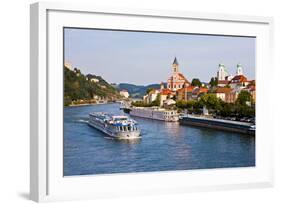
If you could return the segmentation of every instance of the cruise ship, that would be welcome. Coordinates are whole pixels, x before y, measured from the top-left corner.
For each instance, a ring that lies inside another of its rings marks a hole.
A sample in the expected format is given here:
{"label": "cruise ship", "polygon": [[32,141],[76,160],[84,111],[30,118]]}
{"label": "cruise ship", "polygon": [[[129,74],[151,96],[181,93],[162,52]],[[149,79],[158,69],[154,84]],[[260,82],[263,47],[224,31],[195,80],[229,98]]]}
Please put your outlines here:
{"label": "cruise ship", "polygon": [[163,108],[155,107],[132,107],[130,111],[130,115],[133,116],[158,120],[170,122],[175,122],[179,120],[179,114],[174,110],[168,110]]}
{"label": "cruise ship", "polygon": [[140,135],[140,131],[138,127],[137,126],[137,122],[127,116],[119,115],[110,115],[105,113],[99,112],[95,112],[97,113],[90,113],[89,116],[89,122],[88,120],[89,125],[97,129],[111,137],[117,139],[134,139],[141,138]]}

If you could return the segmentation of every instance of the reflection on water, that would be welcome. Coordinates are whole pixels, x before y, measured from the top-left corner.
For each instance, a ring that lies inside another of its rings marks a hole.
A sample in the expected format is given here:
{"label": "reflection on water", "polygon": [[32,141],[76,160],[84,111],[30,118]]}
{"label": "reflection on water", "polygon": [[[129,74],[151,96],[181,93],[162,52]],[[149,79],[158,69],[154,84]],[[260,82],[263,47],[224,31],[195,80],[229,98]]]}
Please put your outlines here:
{"label": "reflection on water", "polygon": [[119,143],[130,144],[137,144],[141,142],[141,138],[132,139],[128,140],[130,139],[113,139],[112,137],[108,137],[106,136],[103,138],[110,140],[111,140],[115,143]]}
{"label": "reflection on water", "polygon": [[157,171],[197,169],[209,168],[240,167],[255,166],[255,138],[247,135],[188,126],[182,126],[178,123],[164,122],[154,120],[139,118],[134,119],[138,121],[141,132],[142,139],[130,140],[114,140],[108,137],[103,133],[87,125],[88,115],[91,112],[95,112],[100,111],[117,114],[124,114],[119,109],[118,104],[109,104],[105,105],[99,105],[75,107],[66,107],[64,110],[64,176],[75,175],[98,174]]}

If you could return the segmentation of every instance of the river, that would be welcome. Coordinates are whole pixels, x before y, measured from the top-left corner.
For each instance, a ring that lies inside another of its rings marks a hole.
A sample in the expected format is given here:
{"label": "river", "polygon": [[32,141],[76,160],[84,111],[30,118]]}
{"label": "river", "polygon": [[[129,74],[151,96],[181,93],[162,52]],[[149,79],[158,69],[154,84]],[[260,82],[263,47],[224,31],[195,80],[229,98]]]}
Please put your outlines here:
{"label": "river", "polygon": [[242,134],[215,130],[190,126],[183,126],[178,123],[165,122],[154,120],[139,118],[134,118],[139,124],[143,139],[135,141],[118,141],[110,139],[103,133],[87,125],[88,115],[91,112],[95,112],[99,111],[117,114],[125,114],[119,108],[119,104],[102,104],[98,105],[92,105],[72,107],[64,107],[64,176],[100,174],[141,172],[183,170],[215,168],[244,167],[255,166],[255,137]]}

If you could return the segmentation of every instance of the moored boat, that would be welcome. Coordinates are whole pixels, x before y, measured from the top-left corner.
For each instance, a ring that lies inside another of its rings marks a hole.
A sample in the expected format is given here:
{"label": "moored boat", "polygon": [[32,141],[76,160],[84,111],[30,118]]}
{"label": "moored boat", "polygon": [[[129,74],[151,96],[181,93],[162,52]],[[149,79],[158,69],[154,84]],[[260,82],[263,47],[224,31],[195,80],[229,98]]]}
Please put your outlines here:
{"label": "moored boat", "polygon": [[130,111],[130,115],[133,116],[139,117],[152,119],[164,121],[171,122],[175,122],[179,120],[179,115],[176,110],[168,110],[163,108],[155,107],[132,107]]}
{"label": "moored boat", "polygon": [[228,120],[211,118],[207,118],[203,116],[186,115],[181,117],[179,121],[181,125],[189,125],[201,127],[228,131],[242,133],[246,134],[255,135],[256,127],[253,123],[243,122]]}
{"label": "moored boat", "polygon": [[137,123],[135,120],[131,119],[127,116],[123,115],[110,115],[106,113],[98,112],[94,113],[90,113],[89,116],[89,120],[88,124],[93,127],[97,129],[111,137],[117,139],[134,139],[141,138],[140,135],[140,130],[137,125]]}

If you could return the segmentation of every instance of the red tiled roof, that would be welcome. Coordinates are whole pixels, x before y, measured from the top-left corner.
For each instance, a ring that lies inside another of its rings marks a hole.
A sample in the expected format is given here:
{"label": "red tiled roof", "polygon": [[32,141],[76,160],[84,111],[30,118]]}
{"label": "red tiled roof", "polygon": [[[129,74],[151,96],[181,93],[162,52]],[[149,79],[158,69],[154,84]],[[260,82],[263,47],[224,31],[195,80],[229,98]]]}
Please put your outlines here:
{"label": "red tiled roof", "polygon": [[186,90],[186,92],[191,92],[197,87],[195,86],[189,86],[185,88]]}
{"label": "red tiled roof", "polygon": [[243,75],[237,75],[233,78],[232,79],[230,83],[236,83],[247,82],[248,81],[246,77]]}
{"label": "red tiled roof", "polygon": [[220,80],[219,79],[218,84],[227,84],[231,81],[225,80]]}
{"label": "red tiled roof", "polygon": [[179,76],[187,82],[189,83],[189,82],[184,76],[182,73],[178,73]]}
{"label": "red tiled roof", "polygon": [[223,87],[218,87],[215,91],[215,93],[229,93],[233,90],[231,88]]}
{"label": "red tiled roof", "polygon": [[207,93],[208,92],[208,88],[206,88],[200,87],[200,88],[199,92],[202,93]]}
{"label": "red tiled roof", "polygon": [[161,95],[167,95],[171,94],[171,90],[167,89],[162,89],[161,91]]}
{"label": "red tiled roof", "polygon": [[185,87],[178,90],[178,92],[191,92],[197,87],[195,86],[187,86],[189,87]]}

